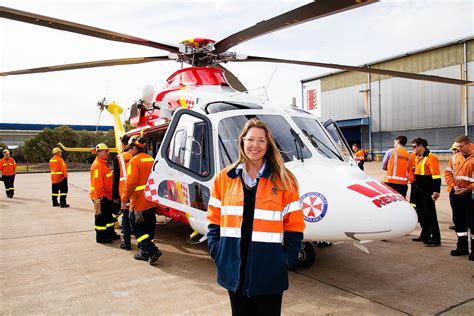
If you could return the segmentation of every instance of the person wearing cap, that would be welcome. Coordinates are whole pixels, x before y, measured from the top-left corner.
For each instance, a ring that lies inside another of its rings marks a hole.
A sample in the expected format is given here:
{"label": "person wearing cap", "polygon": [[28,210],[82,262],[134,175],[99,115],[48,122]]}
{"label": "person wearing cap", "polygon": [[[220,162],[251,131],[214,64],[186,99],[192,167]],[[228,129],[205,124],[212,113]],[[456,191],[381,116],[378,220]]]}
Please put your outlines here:
{"label": "person wearing cap", "polygon": [[128,142],[130,138],[128,135],[123,135],[121,138],[121,144],[122,152],[114,158],[113,163],[113,184],[112,195],[114,203],[118,205],[122,214],[122,222],[123,240],[120,246],[120,249],[131,250],[131,229],[129,217],[129,209],[121,209],[121,196],[123,196],[123,191],[127,177],[127,169],[129,162],[132,157],[131,153],[128,150]]}
{"label": "person wearing cap", "polygon": [[14,194],[14,183],[16,172],[16,163],[14,158],[10,157],[10,151],[6,148],[3,152],[3,157],[0,161],[0,170],[2,173],[2,180],[4,183],[7,198],[13,198]]}
{"label": "person wearing cap", "polygon": [[115,235],[114,226],[114,221],[112,215],[112,172],[108,165],[108,160],[109,149],[106,144],[100,143],[91,151],[97,155],[91,167],[90,178],[90,197],[94,204],[95,216],[96,243],[112,243]]}
{"label": "person wearing cap", "polygon": [[[446,183],[452,188],[449,195],[450,203],[453,213],[453,221],[455,225],[455,230],[457,237],[457,248],[451,251],[451,256],[469,256],[469,260],[474,261],[474,203],[473,199],[474,183],[474,179],[473,175],[474,169],[474,151],[471,146],[471,139],[466,135],[460,135],[454,139],[456,148],[460,151],[453,156],[444,172]],[[471,254],[469,255],[469,238],[468,230],[470,230],[471,248]]]}
{"label": "person wearing cap", "polygon": [[[146,140],[138,135],[130,137],[128,146],[130,154],[133,156],[130,161],[127,170],[127,176],[124,189],[121,198],[121,209],[129,209],[130,213],[130,221],[138,244],[139,252],[133,257],[138,260],[148,261],[150,265],[154,265],[158,259],[162,254],[153,242],[155,233],[156,219],[155,215],[156,209],[156,204],[146,199],[144,192],[147,182],[150,173],[153,165],[154,159],[149,155],[145,151]],[[130,205],[128,207],[128,201],[130,201]]]}
{"label": "person wearing cap", "polygon": [[[66,202],[68,190],[67,169],[67,165],[62,156],[62,152],[59,148],[55,147],[52,151],[53,156],[49,162],[51,172],[52,192],[52,203],[53,207],[57,207],[66,208],[70,206]],[[59,198],[59,204],[58,201],[58,196]]]}

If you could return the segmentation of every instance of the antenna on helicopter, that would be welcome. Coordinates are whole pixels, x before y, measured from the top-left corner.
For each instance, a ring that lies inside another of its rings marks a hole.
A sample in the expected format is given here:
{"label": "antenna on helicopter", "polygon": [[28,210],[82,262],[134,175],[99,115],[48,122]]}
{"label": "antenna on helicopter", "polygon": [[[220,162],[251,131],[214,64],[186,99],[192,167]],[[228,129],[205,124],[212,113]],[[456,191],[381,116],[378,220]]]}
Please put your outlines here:
{"label": "antenna on helicopter", "polygon": [[266,100],[268,101],[269,99],[267,91],[268,88],[273,79],[276,72],[278,68],[278,66],[275,66],[275,67],[266,85],[263,86],[265,97],[266,95]]}

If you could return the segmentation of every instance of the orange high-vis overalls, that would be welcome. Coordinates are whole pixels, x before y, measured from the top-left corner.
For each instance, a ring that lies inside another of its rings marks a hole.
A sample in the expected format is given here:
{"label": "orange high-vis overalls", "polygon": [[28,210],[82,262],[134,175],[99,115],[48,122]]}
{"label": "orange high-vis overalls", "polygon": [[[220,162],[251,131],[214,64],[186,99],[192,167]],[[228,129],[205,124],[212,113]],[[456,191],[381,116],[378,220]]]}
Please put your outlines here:
{"label": "orange high-vis overalls", "polygon": [[91,167],[90,180],[90,198],[93,200],[100,199],[104,197],[110,200],[112,199],[112,170],[108,167],[107,160],[103,160],[97,157],[96,158]]}
{"label": "orange high-vis overalls", "polygon": [[365,159],[364,155],[364,151],[361,149],[357,151],[354,155],[355,160],[358,161],[364,161]]}
{"label": "orange high-vis overalls", "polygon": [[157,206],[158,205],[146,199],[144,193],[148,178],[152,169],[154,160],[150,155],[140,152],[130,159],[127,169],[127,177],[121,199],[122,202],[126,202],[130,200],[130,211],[143,211]]}
{"label": "orange high-vis overalls", "polygon": [[453,155],[451,159],[448,163],[448,166],[444,172],[445,179],[448,186],[452,188],[452,187],[457,186],[461,188],[465,188],[470,187],[472,192],[474,189],[474,179],[473,175],[474,169],[474,153],[467,158],[466,159],[462,153],[458,153]]}
{"label": "orange high-vis overalls", "polygon": [[408,172],[410,156],[408,152],[405,148],[399,146],[393,149],[392,154],[388,162],[387,167],[387,171],[386,176],[384,181],[386,182],[406,185],[408,182]]}
{"label": "orange high-vis overalls", "polygon": [[16,163],[14,159],[15,158],[9,157],[8,159],[6,158],[2,158],[0,161],[0,170],[4,176],[11,176],[16,174]]}
{"label": "orange high-vis overalls", "polygon": [[415,170],[416,154],[415,152],[411,152],[409,155],[408,172],[408,179],[410,183],[413,183],[414,179],[415,179],[414,174]]}
{"label": "orange high-vis overalls", "polygon": [[60,154],[56,154],[50,159],[49,163],[51,172],[51,180],[53,184],[59,183],[60,182],[65,178],[67,177],[67,166],[64,160],[58,155]]}

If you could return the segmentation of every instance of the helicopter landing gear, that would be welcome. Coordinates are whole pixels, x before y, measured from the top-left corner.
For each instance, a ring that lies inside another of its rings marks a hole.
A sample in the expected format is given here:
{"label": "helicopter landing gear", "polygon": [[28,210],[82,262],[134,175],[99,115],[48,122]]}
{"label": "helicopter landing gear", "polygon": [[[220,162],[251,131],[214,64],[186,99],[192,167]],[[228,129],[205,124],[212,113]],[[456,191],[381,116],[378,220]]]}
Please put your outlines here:
{"label": "helicopter landing gear", "polygon": [[298,256],[298,265],[302,267],[309,267],[313,265],[315,261],[315,250],[311,242],[303,242],[301,246],[301,249]]}

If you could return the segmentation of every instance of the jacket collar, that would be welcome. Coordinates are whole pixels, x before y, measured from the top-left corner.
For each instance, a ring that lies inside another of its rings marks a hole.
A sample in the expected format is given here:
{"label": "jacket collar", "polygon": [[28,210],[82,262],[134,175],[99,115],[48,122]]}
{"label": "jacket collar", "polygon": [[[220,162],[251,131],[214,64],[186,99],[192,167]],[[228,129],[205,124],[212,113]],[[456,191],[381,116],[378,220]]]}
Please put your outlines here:
{"label": "jacket collar", "polygon": [[[272,171],[270,164],[267,161],[265,164],[265,168],[261,176],[262,178],[266,178],[267,179],[271,177]],[[237,167],[235,167],[227,171],[227,175],[231,178],[234,179],[240,176],[240,172],[237,172]]]}

